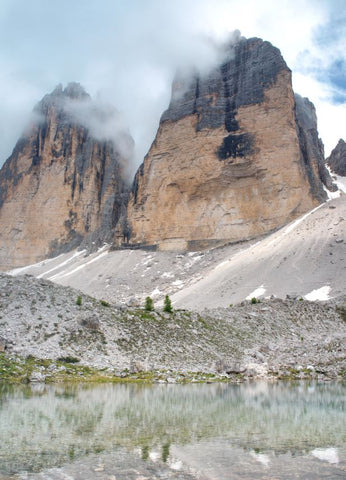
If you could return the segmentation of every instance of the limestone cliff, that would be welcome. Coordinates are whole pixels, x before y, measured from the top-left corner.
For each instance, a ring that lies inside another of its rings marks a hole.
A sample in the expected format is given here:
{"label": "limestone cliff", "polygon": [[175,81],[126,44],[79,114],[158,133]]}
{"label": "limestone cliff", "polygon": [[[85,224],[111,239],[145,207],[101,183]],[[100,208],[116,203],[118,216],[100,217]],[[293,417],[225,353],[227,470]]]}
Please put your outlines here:
{"label": "limestone cliff", "polygon": [[[93,241],[111,239],[112,229],[119,219],[127,193],[127,188],[122,177],[122,166],[124,159],[114,142],[95,138],[89,128],[82,125],[76,113],[81,106],[89,108],[91,101],[89,96],[79,84],[71,83],[64,90],[60,85],[50,94],[45,96],[35,108],[36,121],[17,143],[12,154],[6,162],[0,172],[0,269],[29,264],[78,245],[88,235],[92,235]],[[123,140],[131,147],[132,139],[124,133]],[[93,114],[103,115],[93,105]]]}
{"label": "limestone cliff", "polygon": [[321,201],[325,200],[325,194],[322,188],[321,180],[326,187],[331,191],[337,191],[337,186],[333,184],[329,173],[325,165],[324,154],[324,146],[321,139],[318,137],[317,124],[317,118],[315,108],[308,98],[304,98],[295,93],[296,107],[296,115],[301,153],[312,190],[313,195]]}
{"label": "limestone cliff", "polygon": [[346,176],[346,142],[342,139],[340,139],[337,145],[333,150],[328,158],[327,158],[326,162],[332,171],[337,175]]}
{"label": "limestone cliff", "polygon": [[196,74],[190,79],[177,78],[173,85],[171,102],[168,109],[162,116],[156,138],[136,175],[128,207],[129,244],[144,245],[162,249],[192,249],[243,240],[261,235],[279,227],[317,205],[326,198],[322,183],[323,175],[320,159],[322,152],[315,126],[313,131],[308,131],[315,120],[311,115],[306,119],[303,114],[306,109],[305,101],[296,103],[291,83],[291,73],[277,48],[257,38],[247,39],[241,37],[229,45],[224,63],[205,75]]}

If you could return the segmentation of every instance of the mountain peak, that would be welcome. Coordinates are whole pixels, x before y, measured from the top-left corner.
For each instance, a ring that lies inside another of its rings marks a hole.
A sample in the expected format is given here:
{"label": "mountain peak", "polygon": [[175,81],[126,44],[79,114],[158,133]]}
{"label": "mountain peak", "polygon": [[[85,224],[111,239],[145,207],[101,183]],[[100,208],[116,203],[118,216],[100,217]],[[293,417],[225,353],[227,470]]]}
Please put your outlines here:
{"label": "mountain peak", "polygon": [[92,99],[81,84],[76,82],[69,82],[64,89],[61,83],[57,85],[51,93],[45,95],[38,103],[34,109],[34,111],[45,115],[52,106],[59,109],[64,109],[66,102],[78,100],[83,101]]}
{"label": "mountain peak", "polygon": [[68,97],[72,99],[83,99],[90,98],[90,96],[89,95],[81,84],[77,82],[70,82],[65,88],[63,91],[64,96]]}
{"label": "mountain peak", "polygon": [[334,173],[342,176],[346,176],[346,143],[343,139],[339,139],[338,143],[331,153],[329,157],[327,158],[326,162]]}

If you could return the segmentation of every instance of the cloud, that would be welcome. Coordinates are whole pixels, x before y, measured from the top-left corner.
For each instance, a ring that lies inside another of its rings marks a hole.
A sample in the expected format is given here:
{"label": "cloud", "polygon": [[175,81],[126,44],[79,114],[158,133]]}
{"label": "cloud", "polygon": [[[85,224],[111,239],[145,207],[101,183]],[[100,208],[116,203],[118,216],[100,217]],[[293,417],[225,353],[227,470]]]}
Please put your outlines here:
{"label": "cloud", "polygon": [[103,141],[112,141],[116,147],[121,156],[119,160],[123,167],[123,173],[125,178],[131,183],[138,165],[134,157],[134,145],[128,129],[121,114],[108,102],[103,101],[101,97],[94,99],[87,96],[83,98],[72,99],[68,97],[63,97],[64,101],[61,107],[76,122],[86,127],[94,138]]}
{"label": "cloud", "polygon": [[346,103],[334,103],[333,98],[336,92],[335,88],[333,88],[325,83],[321,83],[312,76],[300,73],[296,73],[293,78],[293,86],[295,90],[305,97],[313,98],[318,118],[318,129],[324,143],[326,156],[327,157],[335,146],[340,138],[346,138],[345,120],[346,116]]}
{"label": "cloud", "polygon": [[[8,156],[25,125],[33,105],[59,83],[80,82],[93,97],[115,106],[124,123],[128,125],[136,144],[136,164],[140,163],[154,138],[160,117],[169,104],[172,80],[178,67],[183,69],[192,64],[201,70],[207,70],[215,61],[215,44],[225,40],[231,31],[238,29],[247,37],[259,36],[279,47],[293,74],[297,88],[302,86],[301,78],[312,79],[315,88],[307,94],[316,105],[321,135],[326,144],[332,143],[334,136],[321,118],[320,105],[330,115],[329,124],[333,124],[342,107],[336,96],[338,85],[337,74],[324,81],[315,74],[322,65],[337,66],[338,59],[344,59],[344,29],[337,21],[342,11],[339,1],[305,0],[218,0],[82,0],[51,2],[44,0],[2,0],[0,9],[0,164]],[[336,23],[338,34],[334,40],[330,32]],[[327,55],[332,50],[333,61],[329,62]],[[325,47],[325,39],[331,42],[332,47]],[[298,93],[306,96],[305,92],[297,89]]]}

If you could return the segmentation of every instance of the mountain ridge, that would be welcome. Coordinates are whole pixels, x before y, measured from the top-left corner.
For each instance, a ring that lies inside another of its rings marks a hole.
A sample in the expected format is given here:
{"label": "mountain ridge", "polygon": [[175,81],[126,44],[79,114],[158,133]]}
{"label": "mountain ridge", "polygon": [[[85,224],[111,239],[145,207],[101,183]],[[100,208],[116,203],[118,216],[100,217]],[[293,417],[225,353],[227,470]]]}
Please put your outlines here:
{"label": "mountain ridge", "polygon": [[38,118],[32,127],[17,143],[12,154],[0,171],[0,218],[2,242],[0,246],[0,270],[33,263],[79,246],[92,252],[106,242],[118,248],[146,248],[162,250],[194,251],[256,238],[273,231],[326,200],[324,185],[330,190],[335,189],[324,163],[323,143],[318,137],[316,112],[310,101],[294,95],[291,83],[291,73],[279,50],[269,43],[257,38],[246,39],[236,35],[227,47],[223,63],[204,74],[197,73],[184,79],[177,77],[173,84],[170,106],[162,115],[155,140],[135,176],[130,193],[126,173],[126,166],[130,160],[133,141],[121,124],[115,122],[113,139],[107,139],[108,129],[101,127],[116,113],[95,103],[80,84],[59,85],[39,102],[34,111]]}

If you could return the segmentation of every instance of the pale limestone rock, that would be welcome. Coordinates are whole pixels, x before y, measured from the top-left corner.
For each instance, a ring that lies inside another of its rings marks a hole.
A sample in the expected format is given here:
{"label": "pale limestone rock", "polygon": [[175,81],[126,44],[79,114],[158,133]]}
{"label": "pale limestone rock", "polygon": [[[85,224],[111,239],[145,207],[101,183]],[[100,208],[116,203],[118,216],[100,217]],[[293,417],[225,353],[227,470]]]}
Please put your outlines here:
{"label": "pale limestone rock", "polygon": [[[101,141],[94,138],[89,130],[73,117],[66,106],[75,101],[88,102],[90,98],[78,84],[70,84],[64,91],[60,85],[52,93],[44,97],[35,110],[40,117],[18,142],[11,156],[0,171],[0,270],[30,264],[41,260],[53,254],[76,247],[86,235],[99,233],[98,239],[109,240],[113,226],[120,217],[122,196],[126,195],[126,186],[122,177],[121,155],[112,141]],[[131,144],[131,138],[126,139]]]}
{"label": "pale limestone rock", "polygon": [[[299,129],[296,113],[296,105],[291,83],[291,74],[277,49],[259,39],[242,40],[232,48],[229,61],[205,77],[196,77],[185,84],[178,81],[174,84],[170,107],[162,116],[156,138],[136,176],[128,206],[129,244],[141,246],[150,246],[164,250],[198,249],[253,238],[274,230],[313,208],[326,198],[315,157],[311,154],[309,167],[300,146]],[[123,240],[119,235],[117,240],[120,245]]]}

